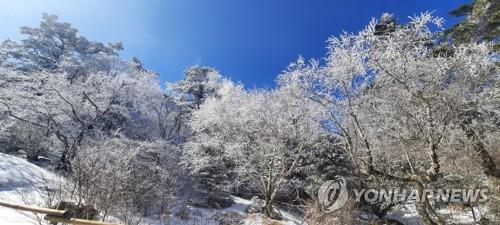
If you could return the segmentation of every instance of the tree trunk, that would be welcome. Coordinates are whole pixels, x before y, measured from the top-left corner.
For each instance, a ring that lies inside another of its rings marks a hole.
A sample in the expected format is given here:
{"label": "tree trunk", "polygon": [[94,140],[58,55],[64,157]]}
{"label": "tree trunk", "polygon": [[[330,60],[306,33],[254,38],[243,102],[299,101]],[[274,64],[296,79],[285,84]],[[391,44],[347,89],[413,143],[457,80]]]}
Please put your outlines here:
{"label": "tree trunk", "polygon": [[66,148],[62,153],[60,159],[60,161],[56,169],[57,170],[64,172],[69,172],[71,167],[70,164],[70,160],[68,156],[69,154],[69,152]]}
{"label": "tree trunk", "polygon": [[273,202],[268,199],[266,200],[265,209],[265,215],[270,218],[273,218],[274,212],[273,206]]}
{"label": "tree trunk", "polygon": [[498,168],[497,167],[495,162],[491,156],[487,151],[483,143],[474,135],[474,137],[472,137],[474,151],[478,154],[481,159],[481,164],[483,168],[484,172],[487,176],[495,177],[496,178],[500,178],[500,172]]}
{"label": "tree trunk", "polygon": [[266,197],[265,212],[266,216],[271,218],[278,219],[276,214],[275,214],[273,206],[278,193],[281,189],[285,180],[284,174],[282,174],[273,189],[268,189],[268,192],[266,193]]}
{"label": "tree trunk", "polygon": [[[417,199],[416,204],[415,202],[416,209],[418,213],[422,218],[422,220],[423,224],[428,225],[444,225],[444,222],[437,216],[433,210],[427,197],[428,196],[423,196],[423,202],[422,199]],[[424,192],[424,187],[422,183],[418,183],[417,186],[418,196],[422,196]],[[432,217],[433,216],[437,217],[437,221],[435,221]],[[432,216],[431,215],[430,211],[432,212]]]}
{"label": "tree trunk", "polygon": [[67,173],[71,172],[72,170],[71,160],[75,157],[76,149],[75,147],[70,147],[64,149],[61,155],[59,164],[56,168],[56,170],[57,170]]}
{"label": "tree trunk", "polygon": [[462,125],[462,130],[465,131],[466,135],[472,142],[473,147],[474,151],[478,154],[481,160],[481,164],[483,168],[484,172],[487,176],[494,177],[498,179],[500,179],[500,170],[498,169],[496,164],[494,160],[491,156],[486,149],[486,148],[482,142],[479,138],[474,130],[466,125]]}
{"label": "tree trunk", "polygon": [[36,161],[39,159],[39,151],[35,150],[27,150],[27,160],[31,162]]}

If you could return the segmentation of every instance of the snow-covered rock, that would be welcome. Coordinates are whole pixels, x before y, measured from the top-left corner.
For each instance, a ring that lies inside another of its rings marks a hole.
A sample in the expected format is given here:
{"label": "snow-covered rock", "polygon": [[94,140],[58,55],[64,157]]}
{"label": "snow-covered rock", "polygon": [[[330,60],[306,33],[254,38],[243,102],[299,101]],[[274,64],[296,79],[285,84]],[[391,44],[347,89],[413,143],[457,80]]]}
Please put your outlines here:
{"label": "snow-covered rock", "polygon": [[247,207],[245,211],[248,213],[261,213],[264,211],[265,205],[266,202],[258,197],[259,196],[254,196],[251,200],[251,204]]}
{"label": "snow-covered rock", "polygon": [[197,207],[203,208],[207,208],[220,209],[227,208],[234,204],[234,200],[228,195],[218,193],[214,193],[203,192],[199,193],[195,197],[191,198],[191,204]]}

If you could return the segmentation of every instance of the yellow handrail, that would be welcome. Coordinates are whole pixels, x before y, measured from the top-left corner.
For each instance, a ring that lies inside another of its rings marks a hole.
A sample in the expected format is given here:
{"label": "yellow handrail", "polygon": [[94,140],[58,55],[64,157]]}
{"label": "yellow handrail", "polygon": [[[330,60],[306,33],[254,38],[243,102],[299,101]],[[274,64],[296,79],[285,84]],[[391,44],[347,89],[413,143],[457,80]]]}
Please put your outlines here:
{"label": "yellow handrail", "polygon": [[24,211],[29,211],[31,212],[44,214],[56,216],[63,216],[65,212],[65,211],[62,210],[50,209],[38,207],[33,206],[23,205],[13,203],[3,202],[5,201],[0,201],[0,206],[4,206],[7,207]]}
{"label": "yellow handrail", "polygon": [[38,207],[18,204],[0,201],[0,206],[2,206],[19,210],[26,211],[48,215],[44,219],[52,222],[59,223],[63,223],[77,225],[119,225],[121,224],[109,223],[105,222],[88,220],[73,218],[63,218],[65,211],[61,210],[45,208]]}

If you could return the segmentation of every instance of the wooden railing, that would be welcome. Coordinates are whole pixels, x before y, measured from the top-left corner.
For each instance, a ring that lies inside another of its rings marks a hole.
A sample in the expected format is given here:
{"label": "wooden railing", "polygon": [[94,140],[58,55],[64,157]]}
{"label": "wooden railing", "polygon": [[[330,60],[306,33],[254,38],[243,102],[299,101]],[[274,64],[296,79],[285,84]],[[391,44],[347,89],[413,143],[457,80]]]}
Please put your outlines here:
{"label": "wooden railing", "polygon": [[76,218],[69,218],[63,217],[66,211],[62,210],[53,209],[37,207],[33,206],[24,205],[0,201],[0,206],[2,206],[18,210],[27,211],[35,213],[43,214],[47,215],[43,218],[46,220],[56,224],[59,223],[63,223],[77,225],[121,225],[119,224],[97,221],[80,219]]}

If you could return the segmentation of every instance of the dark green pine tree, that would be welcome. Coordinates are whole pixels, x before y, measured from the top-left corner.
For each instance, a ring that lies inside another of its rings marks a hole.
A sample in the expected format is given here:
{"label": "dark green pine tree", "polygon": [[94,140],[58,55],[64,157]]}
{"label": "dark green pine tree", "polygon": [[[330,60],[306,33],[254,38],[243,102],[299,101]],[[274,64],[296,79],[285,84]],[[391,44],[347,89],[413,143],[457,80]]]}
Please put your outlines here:
{"label": "dark green pine tree", "polygon": [[474,0],[473,2],[459,6],[459,7],[449,13],[450,15],[458,17],[466,17],[461,21],[448,30],[446,31],[446,35],[452,38],[454,43],[463,43],[472,41],[476,42],[483,41],[496,41],[497,45],[494,48],[498,50],[500,46],[498,43],[500,33],[500,1],[496,0]]}

